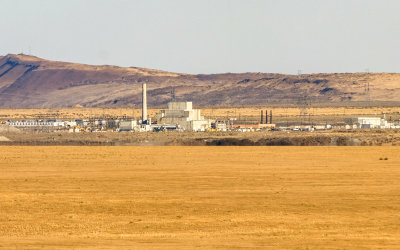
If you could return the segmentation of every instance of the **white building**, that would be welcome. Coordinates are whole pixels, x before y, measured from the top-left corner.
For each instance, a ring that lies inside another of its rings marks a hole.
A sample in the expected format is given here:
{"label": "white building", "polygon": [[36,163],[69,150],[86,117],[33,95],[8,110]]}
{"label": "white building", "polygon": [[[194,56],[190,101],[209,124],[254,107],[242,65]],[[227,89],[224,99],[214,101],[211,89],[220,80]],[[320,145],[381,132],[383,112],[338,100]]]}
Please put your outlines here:
{"label": "white building", "polygon": [[156,119],[158,124],[164,126],[175,125],[184,130],[193,131],[204,131],[211,127],[211,121],[207,120],[202,117],[199,109],[192,109],[192,102],[169,102],[167,110],[162,110],[157,114]]}
{"label": "white building", "polygon": [[130,121],[120,121],[119,124],[119,131],[131,131],[136,130],[138,129],[138,125],[136,120],[132,120]]}
{"label": "white building", "polygon": [[390,127],[387,121],[384,119],[377,117],[359,117],[357,123],[359,128],[390,128]]}
{"label": "white building", "polygon": [[10,122],[9,126],[24,127],[36,127],[40,126],[55,127],[61,127],[65,126],[65,123],[63,121],[57,120],[38,121],[36,120],[28,120],[26,121],[22,121]]}
{"label": "white building", "polygon": [[77,122],[73,120],[71,121],[66,121],[65,124],[66,127],[76,127],[77,126]]}

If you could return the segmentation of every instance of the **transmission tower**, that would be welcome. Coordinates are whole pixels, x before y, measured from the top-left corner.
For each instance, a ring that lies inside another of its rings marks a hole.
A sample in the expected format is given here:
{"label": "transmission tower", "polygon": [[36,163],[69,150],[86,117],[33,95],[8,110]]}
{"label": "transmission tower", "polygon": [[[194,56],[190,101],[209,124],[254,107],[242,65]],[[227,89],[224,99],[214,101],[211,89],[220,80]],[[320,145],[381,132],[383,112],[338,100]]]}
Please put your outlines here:
{"label": "transmission tower", "polygon": [[370,73],[369,69],[366,69],[366,72],[368,75],[367,83],[365,85],[365,89],[366,103],[369,108],[371,105],[370,89],[370,84],[369,73]]}
{"label": "transmission tower", "polygon": [[173,87],[171,91],[171,101],[174,102],[176,101],[175,88]]}
{"label": "transmission tower", "polygon": [[300,110],[300,115],[299,115],[301,124],[302,126],[304,122],[307,121],[307,116],[310,119],[308,111],[311,105],[311,101],[306,97],[300,97],[297,104]]}

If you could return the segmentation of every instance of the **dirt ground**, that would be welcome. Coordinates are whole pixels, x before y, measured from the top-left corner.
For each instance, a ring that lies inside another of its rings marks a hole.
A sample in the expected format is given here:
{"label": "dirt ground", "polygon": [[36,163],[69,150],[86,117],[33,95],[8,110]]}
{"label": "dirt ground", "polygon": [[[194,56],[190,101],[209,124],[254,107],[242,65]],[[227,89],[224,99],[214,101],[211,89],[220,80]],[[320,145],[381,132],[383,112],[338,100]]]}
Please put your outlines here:
{"label": "dirt ground", "polygon": [[0,146],[0,249],[61,249],[65,248],[86,249],[94,248],[135,249],[151,248],[162,249],[220,248],[225,249],[239,248],[342,249],[400,249],[400,147],[108,147],[38,146],[34,147]]}

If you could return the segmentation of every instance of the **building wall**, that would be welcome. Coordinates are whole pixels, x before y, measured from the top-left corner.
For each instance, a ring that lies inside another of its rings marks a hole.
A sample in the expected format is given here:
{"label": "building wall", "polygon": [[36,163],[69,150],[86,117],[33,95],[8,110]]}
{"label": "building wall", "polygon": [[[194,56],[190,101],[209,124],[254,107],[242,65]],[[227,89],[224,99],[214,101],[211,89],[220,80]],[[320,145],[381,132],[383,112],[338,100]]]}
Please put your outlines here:
{"label": "building wall", "polygon": [[192,110],[192,102],[169,102],[168,105],[168,110]]}
{"label": "building wall", "polygon": [[387,121],[378,117],[359,117],[358,119],[358,123],[360,128],[385,128],[388,126]]}
{"label": "building wall", "polygon": [[368,124],[378,126],[382,125],[381,124],[381,118],[367,117],[362,117],[358,118],[358,123],[361,124]]}
{"label": "building wall", "polygon": [[192,109],[192,102],[169,102],[167,110],[162,110],[157,114],[156,118],[158,124],[163,125],[174,125],[172,126],[178,125],[182,129],[190,131],[202,131],[210,127],[210,123],[208,120],[204,120],[204,117],[201,116],[201,111],[197,109]]}
{"label": "building wall", "polygon": [[190,131],[204,131],[212,126],[208,120],[194,120],[190,122]]}
{"label": "building wall", "polygon": [[134,129],[137,125],[137,121],[120,121],[119,126],[120,131],[129,131],[134,130]]}

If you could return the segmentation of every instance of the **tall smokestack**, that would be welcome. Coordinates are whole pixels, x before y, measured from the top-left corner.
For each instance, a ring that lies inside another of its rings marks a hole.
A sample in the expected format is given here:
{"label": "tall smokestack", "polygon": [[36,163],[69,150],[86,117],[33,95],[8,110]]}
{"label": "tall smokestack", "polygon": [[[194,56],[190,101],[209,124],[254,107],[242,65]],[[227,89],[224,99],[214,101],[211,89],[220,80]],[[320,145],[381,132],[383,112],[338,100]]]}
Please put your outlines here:
{"label": "tall smokestack", "polygon": [[263,116],[263,110],[261,110],[261,119],[260,124],[263,124],[264,121]]}
{"label": "tall smokestack", "polygon": [[272,110],[270,110],[270,124],[272,124],[273,123]]}
{"label": "tall smokestack", "polygon": [[146,87],[146,83],[143,83],[142,88],[142,124],[147,124],[147,118],[148,120],[147,113],[147,100]]}

